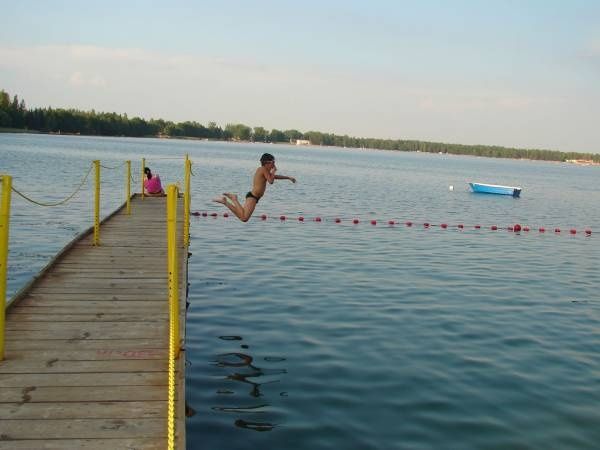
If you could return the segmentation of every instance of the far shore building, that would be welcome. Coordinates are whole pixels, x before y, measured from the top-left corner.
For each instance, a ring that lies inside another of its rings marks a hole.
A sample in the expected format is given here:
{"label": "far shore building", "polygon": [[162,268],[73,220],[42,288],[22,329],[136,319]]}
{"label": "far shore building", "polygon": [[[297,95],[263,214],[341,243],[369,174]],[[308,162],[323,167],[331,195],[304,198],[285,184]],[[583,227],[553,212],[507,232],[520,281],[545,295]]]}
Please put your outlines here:
{"label": "far shore building", "polygon": [[310,145],[310,140],[298,139],[296,139],[296,145]]}

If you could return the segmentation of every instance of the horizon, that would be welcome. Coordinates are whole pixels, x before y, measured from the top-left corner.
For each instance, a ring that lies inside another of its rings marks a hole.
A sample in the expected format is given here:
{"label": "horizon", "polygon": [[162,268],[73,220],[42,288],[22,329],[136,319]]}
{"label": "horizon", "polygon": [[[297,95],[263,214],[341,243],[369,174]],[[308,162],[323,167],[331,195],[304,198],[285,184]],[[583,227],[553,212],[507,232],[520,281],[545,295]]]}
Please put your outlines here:
{"label": "horizon", "polygon": [[236,1],[198,5],[179,0],[167,7],[109,1],[81,9],[78,3],[66,0],[51,5],[27,0],[17,3],[0,0],[5,20],[0,31],[0,69],[2,89],[25,100],[28,108],[44,107],[92,110],[179,122],[238,123],[267,129],[313,131],[364,138],[420,141],[600,154],[600,138],[595,125],[600,109],[600,4],[589,0],[570,2],[532,0],[520,5],[509,1],[492,5],[485,2],[460,1],[447,5],[432,1],[420,3],[377,1],[365,6],[360,2],[305,2],[301,9],[290,3],[263,1],[250,5]]}

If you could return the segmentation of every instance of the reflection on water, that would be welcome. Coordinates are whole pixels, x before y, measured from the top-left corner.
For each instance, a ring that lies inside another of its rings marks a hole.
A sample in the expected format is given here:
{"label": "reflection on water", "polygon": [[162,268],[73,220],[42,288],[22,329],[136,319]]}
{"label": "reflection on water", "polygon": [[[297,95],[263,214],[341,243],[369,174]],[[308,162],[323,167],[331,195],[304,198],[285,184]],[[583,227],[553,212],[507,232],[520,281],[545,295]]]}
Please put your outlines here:
{"label": "reflection on water", "polygon": [[[232,424],[237,427],[260,432],[270,431],[278,425],[259,419],[269,412],[270,402],[262,387],[280,382],[280,376],[287,373],[285,368],[260,367],[256,365],[252,356],[246,353],[238,352],[219,353],[210,364],[222,370],[221,378],[227,386],[216,389],[217,398],[224,396],[236,405],[229,404],[225,406],[221,404],[210,407],[214,411],[225,413],[232,413],[238,415],[252,415],[254,420],[247,420],[237,417]],[[281,363],[285,361],[283,357],[268,356],[263,358],[264,363]],[[219,339],[226,341],[243,341],[242,336],[220,336]],[[249,397],[255,399],[261,398],[260,402],[247,403]],[[248,349],[249,345],[241,343],[240,348]],[[278,396],[283,397],[287,396],[287,392],[280,392]]]}

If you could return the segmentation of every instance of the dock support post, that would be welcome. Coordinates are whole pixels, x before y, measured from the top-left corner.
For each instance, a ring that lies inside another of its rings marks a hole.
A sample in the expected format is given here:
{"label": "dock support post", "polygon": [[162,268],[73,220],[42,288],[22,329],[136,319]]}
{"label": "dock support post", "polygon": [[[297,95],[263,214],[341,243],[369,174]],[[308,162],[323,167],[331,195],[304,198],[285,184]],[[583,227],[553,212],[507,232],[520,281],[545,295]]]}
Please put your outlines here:
{"label": "dock support post", "polygon": [[144,199],[144,186],[145,166],[145,158],[142,158],[141,163],[141,197],[143,201]]}
{"label": "dock support post", "polygon": [[126,162],[126,175],[125,173],[126,179],[126,205],[127,214],[130,215],[131,213],[131,206],[130,202],[131,198],[131,161],[129,160],[127,161]]}
{"label": "dock support post", "polygon": [[169,313],[169,359],[168,382],[168,412],[167,423],[168,449],[175,449],[175,407],[176,391],[175,368],[175,361],[179,356],[180,345],[179,338],[179,302],[178,269],[177,222],[177,208],[178,190],[176,185],[170,184],[167,189],[167,243],[168,271]]}
{"label": "dock support post", "polygon": [[185,191],[184,194],[184,198],[183,239],[183,245],[186,249],[189,245],[190,219],[190,205],[191,197],[190,186],[191,162],[186,153],[185,166],[184,187]]}
{"label": "dock support post", "polygon": [[93,246],[100,246],[100,161],[98,160],[93,161],[95,168],[95,187],[94,210],[94,227]]}
{"label": "dock support post", "polygon": [[4,360],[5,317],[6,301],[8,251],[8,247],[10,210],[10,206],[12,182],[12,178],[7,175],[1,175],[0,177],[2,188],[0,202],[0,302],[0,361]]}

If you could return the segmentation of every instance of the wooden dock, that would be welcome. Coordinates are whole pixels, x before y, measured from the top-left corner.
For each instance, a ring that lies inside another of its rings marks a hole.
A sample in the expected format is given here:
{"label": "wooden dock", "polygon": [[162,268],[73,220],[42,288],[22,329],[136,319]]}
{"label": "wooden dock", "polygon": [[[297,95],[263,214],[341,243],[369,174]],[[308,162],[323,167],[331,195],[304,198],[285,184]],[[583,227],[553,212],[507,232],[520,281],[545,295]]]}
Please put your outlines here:
{"label": "wooden dock", "polygon": [[[100,231],[100,246],[94,248],[89,230],[73,242],[46,267],[41,275],[17,295],[8,308],[6,319],[6,355],[0,366],[0,449],[167,449],[167,419],[169,324],[166,225],[166,199],[133,196],[131,216],[122,208],[101,224]],[[182,239],[183,199],[179,198],[177,219],[179,259],[180,329],[184,340],[188,253]],[[185,352],[181,351],[177,364],[176,443],[179,449],[185,449]]]}

